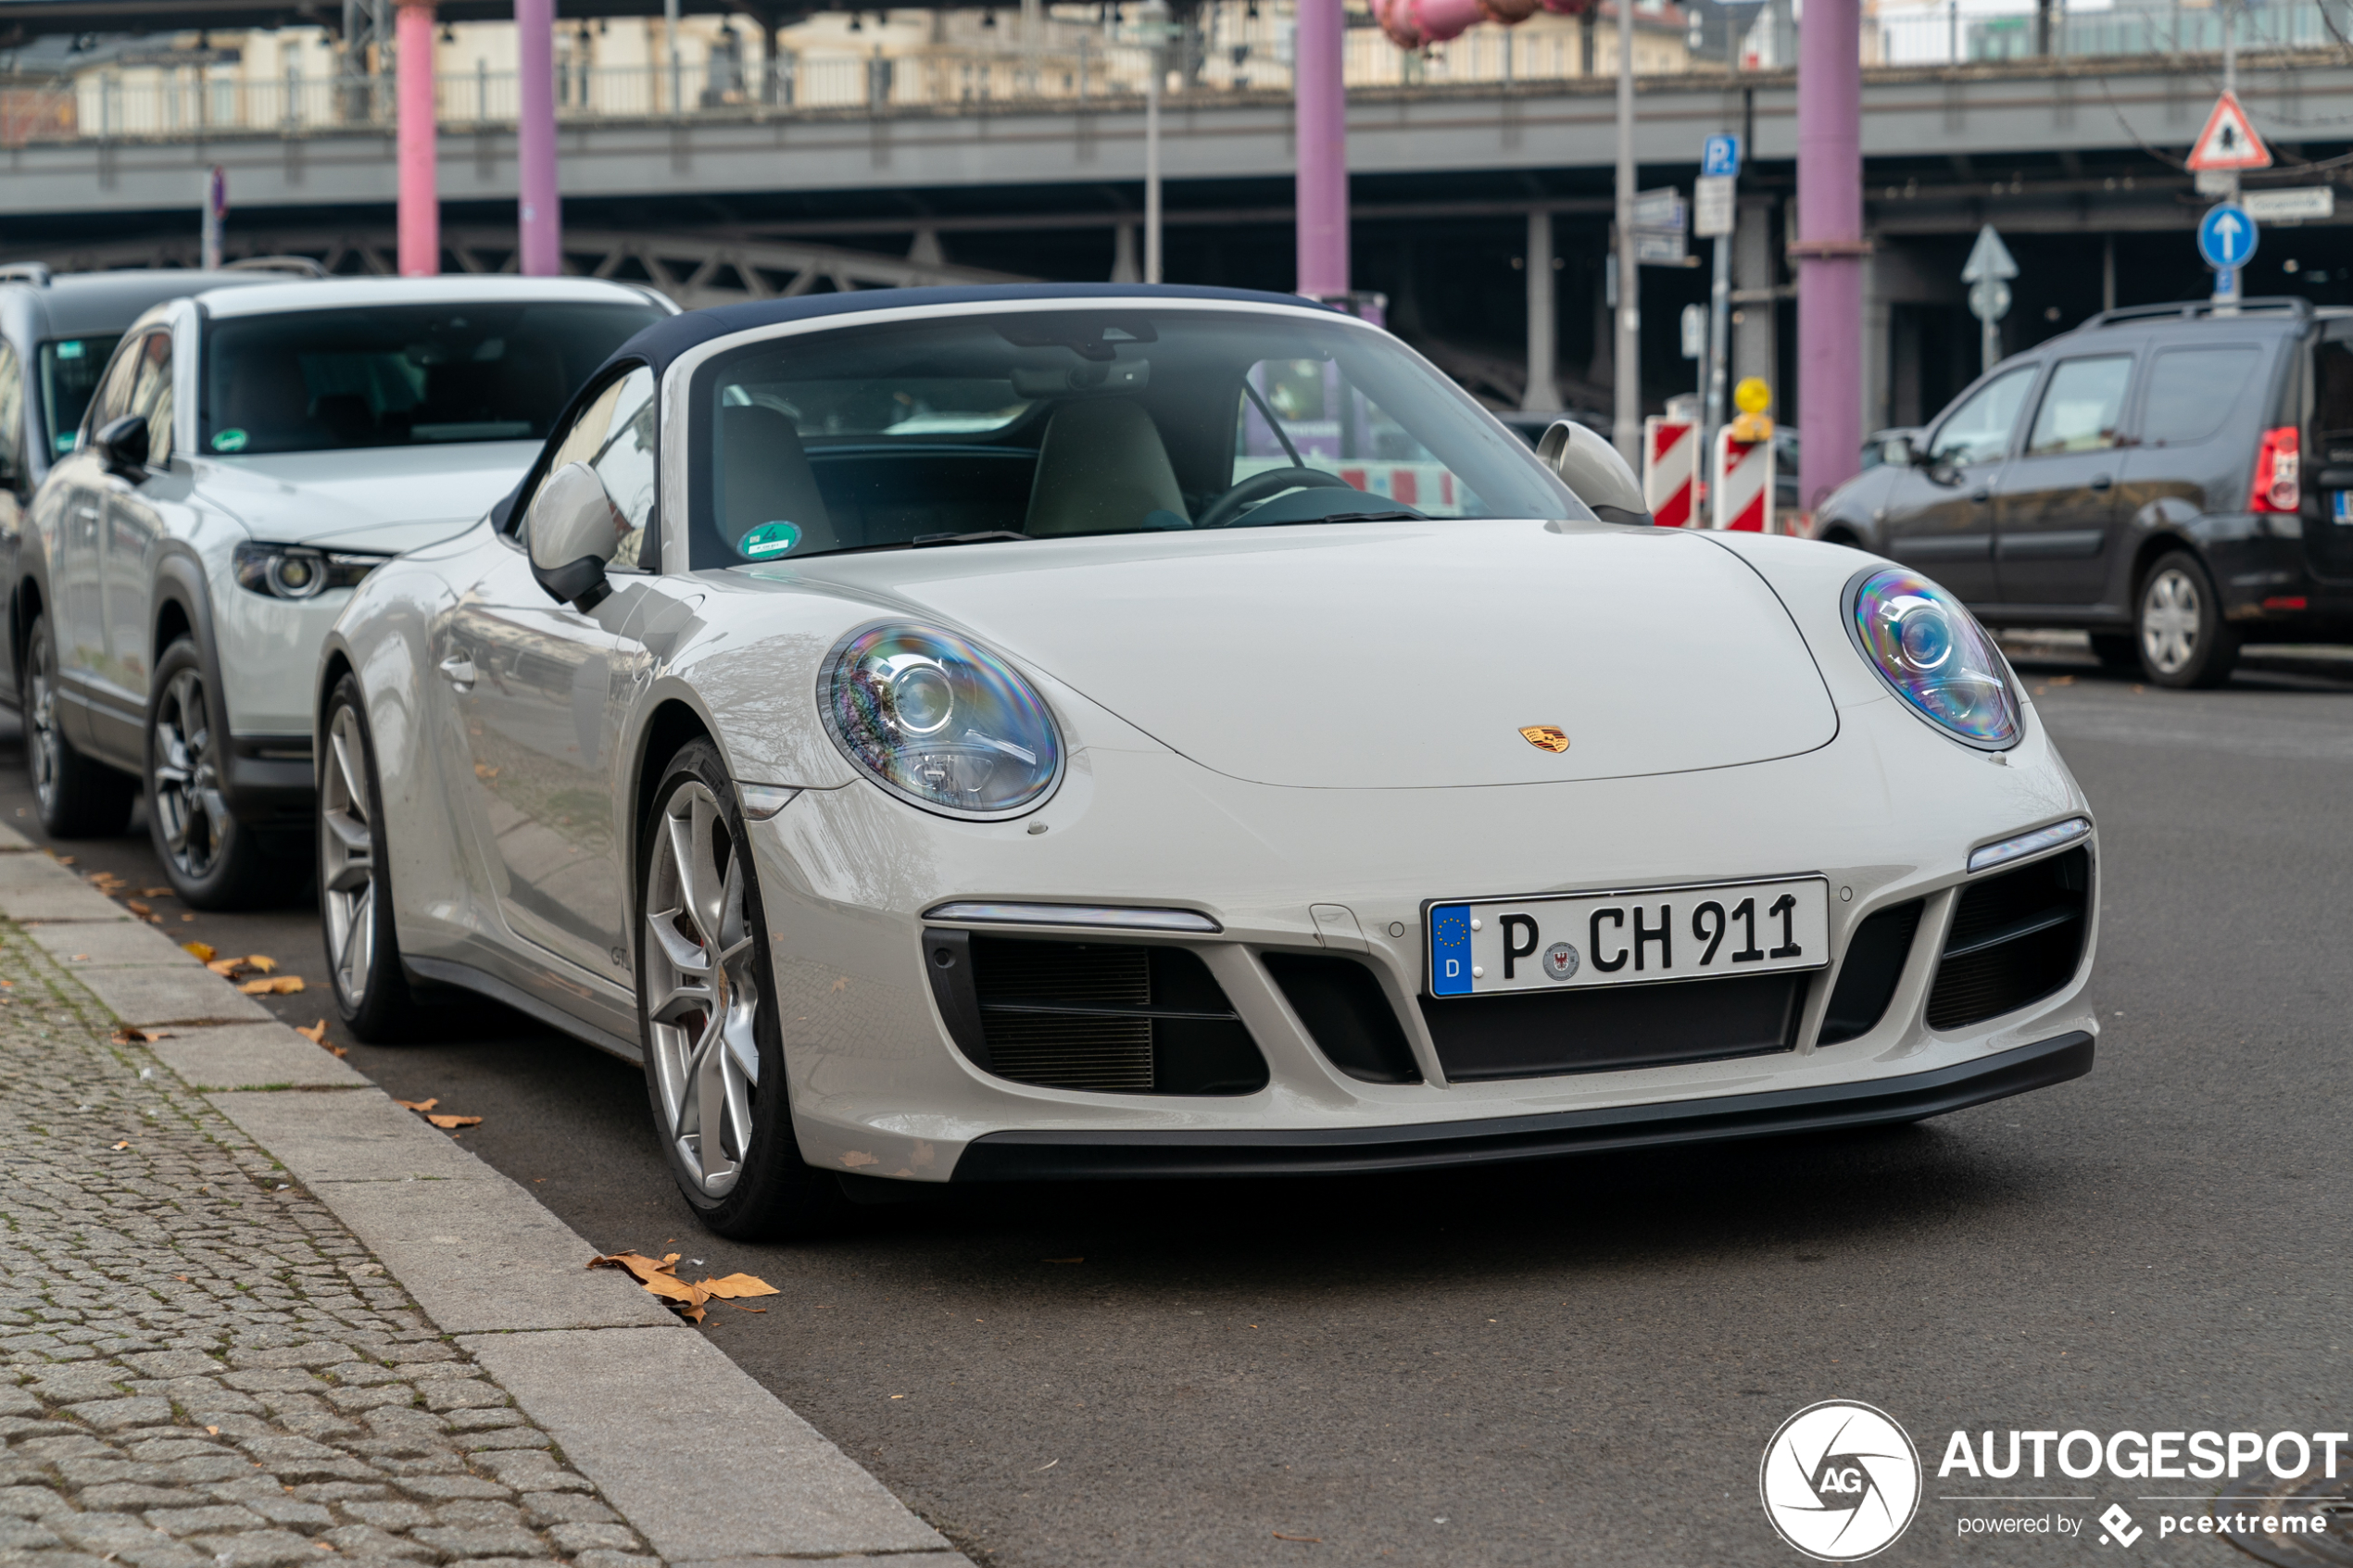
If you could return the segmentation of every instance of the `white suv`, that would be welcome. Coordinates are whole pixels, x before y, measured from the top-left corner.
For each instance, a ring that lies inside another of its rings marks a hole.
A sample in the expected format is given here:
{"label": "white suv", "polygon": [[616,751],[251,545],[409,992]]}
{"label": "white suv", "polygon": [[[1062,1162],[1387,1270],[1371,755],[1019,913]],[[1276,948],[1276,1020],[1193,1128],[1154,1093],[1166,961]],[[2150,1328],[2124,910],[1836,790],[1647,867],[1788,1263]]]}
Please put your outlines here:
{"label": "white suv", "polygon": [[317,651],[357,582],[394,554],[434,543],[471,525],[521,478],[575,389],[621,343],[676,308],[649,289],[590,280],[468,277],[428,280],[329,280],[209,291],[154,307],[124,335],[89,406],[74,454],[58,463],[36,495],[19,564],[18,606],[28,759],[44,828],[61,837],[120,833],[144,784],[156,848],[181,899],[198,908],[234,906],[263,890],[273,857],[307,858],[314,798],[310,704]]}

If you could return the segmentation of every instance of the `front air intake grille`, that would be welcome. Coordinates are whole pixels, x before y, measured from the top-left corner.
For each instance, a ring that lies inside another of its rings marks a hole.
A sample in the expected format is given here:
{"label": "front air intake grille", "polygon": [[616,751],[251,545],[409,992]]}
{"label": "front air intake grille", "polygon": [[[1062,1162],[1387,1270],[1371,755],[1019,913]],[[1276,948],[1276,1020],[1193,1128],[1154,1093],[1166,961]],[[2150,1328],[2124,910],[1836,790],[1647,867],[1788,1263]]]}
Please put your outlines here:
{"label": "front air intake grille", "polygon": [[1371,1083],[1406,1084],[1423,1081],[1395,1011],[1373,972],[1365,964],[1348,958],[1268,951],[1263,960],[1299,1019],[1326,1058],[1349,1077]]}
{"label": "front air intake grille", "polygon": [[1931,1029],[1957,1030],[2023,1008],[2064,987],[2077,972],[2087,938],[2091,863],[2088,847],[2079,847],[1965,887],[1958,900],[1925,1014]]}
{"label": "front air intake grille", "polygon": [[1268,1082],[1268,1069],[1248,1032],[1201,958],[1185,948],[1125,943],[1084,943],[984,935],[935,928],[925,933],[925,960],[944,1021],[960,1049],[977,1065],[1000,1077],[1037,1086],[1105,1093],[1227,1095],[1254,1092]]}
{"label": "front air intake grille", "polygon": [[1565,991],[1520,992],[1479,997],[1417,999],[1446,1074],[1453,1082],[1504,1079],[1681,1063],[1793,1050],[1808,974],[1770,974],[1639,985],[1597,985]]}
{"label": "front air intake grille", "polygon": [[1823,1020],[1817,1044],[1833,1045],[1857,1038],[1874,1029],[1885,1014],[1910,953],[1925,901],[1915,899],[1877,911],[1862,921],[1850,937]]}

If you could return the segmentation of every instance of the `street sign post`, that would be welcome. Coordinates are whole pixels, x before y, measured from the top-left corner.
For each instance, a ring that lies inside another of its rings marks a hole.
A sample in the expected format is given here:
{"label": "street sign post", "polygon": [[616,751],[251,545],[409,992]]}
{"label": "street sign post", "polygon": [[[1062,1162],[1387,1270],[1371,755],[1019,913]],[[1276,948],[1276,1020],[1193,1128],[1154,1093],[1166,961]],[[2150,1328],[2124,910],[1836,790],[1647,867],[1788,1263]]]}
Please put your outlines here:
{"label": "street sign post", "polygon": [[1694,186],[1694,228],[1700,237],[1713,239],[1713,267],[1706,325],[1706,351],[1701,377],[1703,419],[1700,451],[1712,453],[1717,431],[1723,424],[1728,367],[1731,237],[1736,226],[1736,191],[1742,149],[1740,136],[1720,132],[1703,140],[1702,172]]}
{"label": "street sign post", "polygon": [[209,169],[205,178],[204,199],[200,229],[200,266],[207,270],[218,270],[222,264],[223,224],[228,208],[227,178],[223,167],[216,165]]}
{"label": "street sign post", "polygon": [[2225,202],[2208,209],[2201,220],[2196,234],[2200,256],[2216,273],[2213,298],[2219,311],[2234,310],[2240,295],[2240,270],[2257,250],[2259,233],[2257,222],[2243,207]]}
{"label": "street sign post", "polygon": [[1993,226],[1982,226],[1962,270],[1961,281],[1970,285],[1968,303],[1981,323],[1982,369],[1990,370],[2000,357],[1997,323],[2007,313],[2013,301],[2008,281],[2019,276],[2019,267]]}

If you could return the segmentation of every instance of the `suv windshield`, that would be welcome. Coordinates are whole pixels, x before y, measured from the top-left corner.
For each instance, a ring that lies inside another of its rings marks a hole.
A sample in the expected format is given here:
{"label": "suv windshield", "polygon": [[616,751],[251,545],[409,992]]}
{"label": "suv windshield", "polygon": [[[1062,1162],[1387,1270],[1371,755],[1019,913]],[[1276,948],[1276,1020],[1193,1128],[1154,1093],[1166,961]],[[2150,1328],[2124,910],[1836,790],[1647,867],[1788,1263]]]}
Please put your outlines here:
{"label": "suv windshield", "polygon": [[574,389],[624,340],[662,317],[651,304],[480,303],[337,309],[216,320],[206,335],[200,441],[203,451],[217,455],[251,455],[396,445],[544,439]]}
{"label": "suv windshield", "polygon": [[696,374],[691,564],[699,569],[997,532],[1038,537],[1400,518],[1591,516],[1528,447],[1392,338],[1343,319],[1193,309],[1081,307],[1067,311],[985,313],[787,336],[719,356]]}
{"label": "suv windshield", "polygon": [[38,351],[39,401],[44,441],[53,458],[73,449],[82,419],[103,372],[122,334],[115,333],[43,343]]}

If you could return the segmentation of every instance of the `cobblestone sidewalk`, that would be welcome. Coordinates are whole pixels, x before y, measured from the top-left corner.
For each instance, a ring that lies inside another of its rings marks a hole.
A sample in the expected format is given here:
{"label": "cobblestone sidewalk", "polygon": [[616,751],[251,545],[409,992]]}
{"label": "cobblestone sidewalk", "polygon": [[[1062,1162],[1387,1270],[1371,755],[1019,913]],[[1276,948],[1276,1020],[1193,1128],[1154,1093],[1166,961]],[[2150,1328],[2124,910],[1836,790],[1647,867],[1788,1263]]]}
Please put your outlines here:
{"label": "cobblestone sidewalk", "polygon": [[19,928],[0,922],[0,1088],[9,1115],[0,1136],[0,1565],[44,1568],[277,1568],[310,1561],[547,1566],[557,1558],[592,1568],[656,1568],[657,1561],[493,1382],[429,1323],[360,1243],[224,1118],[159,1067],[142,1046],[111,1043],[112,1018]]}

